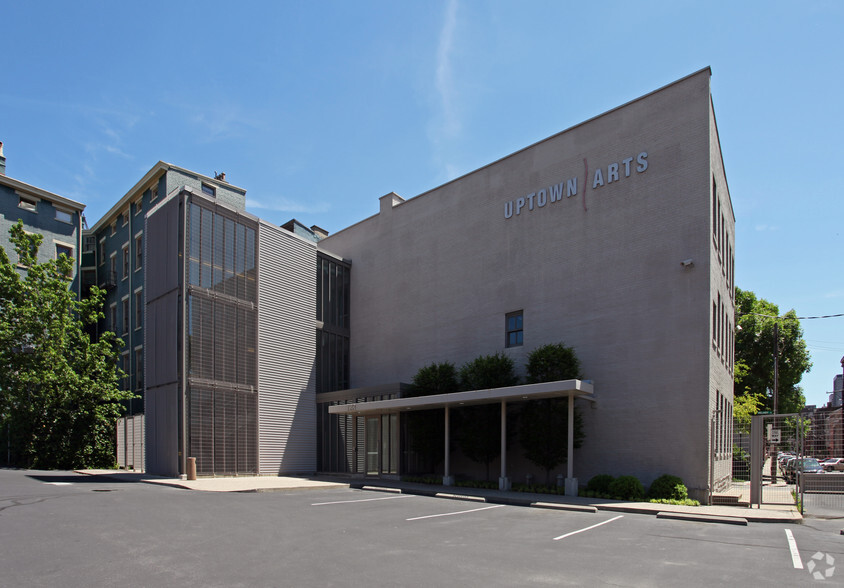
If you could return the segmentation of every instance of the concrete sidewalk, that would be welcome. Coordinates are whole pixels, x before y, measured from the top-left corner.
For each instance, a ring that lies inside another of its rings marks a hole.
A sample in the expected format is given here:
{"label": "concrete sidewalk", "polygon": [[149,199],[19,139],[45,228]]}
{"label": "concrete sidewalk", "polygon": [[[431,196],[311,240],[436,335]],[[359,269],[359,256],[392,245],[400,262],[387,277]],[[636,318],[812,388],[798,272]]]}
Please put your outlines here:
{"label": "concrete sidewalk", "polygon": [[266,492],[304,489],[345,488],[349,487],[349,483],[345,481],[327,480],[316,477],[289,477],[259,476],[217,477],[199,478],[193,481],[157,476],[138,472],[123,470],[92,470],[76,470],[77,473],[96,476],[121,482],[133,482],[155,484],[193,490],[212,492]]}
{"label": "concrete sidewalk", "polygon": [[255,476],[200,478],[194,481],[162,477],[122,470],[77,470],[77,473],[91,475],[122,482],[135,482],[164,485],[192,490],[212,492],[270,492],[302,489],[353,488],[419,495],[488,503],[585,512],[610,511],[653,515],[663,518],[678,518],[697,521],[742,524],[750,522],[802,523],[803,517],[793,505],[763,505],[762,509],[731,506],[703,506],[697,507],[564,496],[549,494],[539,494],[422,484],[389,480],[335,477],[283,477]]}

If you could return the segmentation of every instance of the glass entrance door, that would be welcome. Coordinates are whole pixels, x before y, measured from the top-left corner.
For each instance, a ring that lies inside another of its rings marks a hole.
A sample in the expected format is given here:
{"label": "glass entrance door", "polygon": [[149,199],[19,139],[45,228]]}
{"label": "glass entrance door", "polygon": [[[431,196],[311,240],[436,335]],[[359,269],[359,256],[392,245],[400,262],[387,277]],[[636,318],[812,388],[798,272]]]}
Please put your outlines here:
{"label": "glass entrance door", "polygon": [[393,474],[398,474],[399,464],[399,440],[398,413],[366,417],[365,434],[366,475]]}
{"label": "glass entrance door", "polygon": [[379,437],[381,416],[366,417],[365,434],[366,472],[367,475],[378,475],[380,471],[380,457],[379,453],[380,441]]}

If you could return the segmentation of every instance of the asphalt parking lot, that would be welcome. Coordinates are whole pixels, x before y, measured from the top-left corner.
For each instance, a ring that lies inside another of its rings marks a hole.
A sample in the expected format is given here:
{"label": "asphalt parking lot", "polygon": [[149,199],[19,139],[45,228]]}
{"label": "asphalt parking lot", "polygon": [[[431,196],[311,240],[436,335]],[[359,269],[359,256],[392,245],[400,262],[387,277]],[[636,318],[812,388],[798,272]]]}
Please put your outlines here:
{"label": "asphalt parking lot", "polygon": [[473,586],[552,585],[626,586],[799,585],[818,586],[815,573],[834,586],[844,575],[844,520],[807,519],[803,524],[753,523],[743,526],[659,519],[654,516],[600,511],[596,513],[560,511],[343,488],[263,493],[209,493],[142,483],[121,482],[65,472],[0,471],[0,586],[99,586],[116,583],[129,586],[290,586],[313,585],[421,586],[454,584]]}

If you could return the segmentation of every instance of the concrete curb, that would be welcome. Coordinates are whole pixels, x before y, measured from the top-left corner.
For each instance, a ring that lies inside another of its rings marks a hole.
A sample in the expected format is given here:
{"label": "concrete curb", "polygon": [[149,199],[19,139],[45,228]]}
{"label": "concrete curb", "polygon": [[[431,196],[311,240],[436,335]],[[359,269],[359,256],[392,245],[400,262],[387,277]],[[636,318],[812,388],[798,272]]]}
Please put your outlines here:
{"label": "concrete curb", "polygon": [[705,522],[727,524],[746,526],[749,525],[747,519],[738,517],[729,517],[717,515],[713,515],[669,512],[658,512],[656,516],[659,519],[668,519],[689,521],[696,522]]}
{"label": "concrete curb", "polygon": [[[490,496],[451,493],[425,489],[390,486],[376,486],[351,483],[350,488],[363,489],[373,491],[408,494],[467,501],[578,512],[593,513],[600,511],[650,515],[666,519],[739,525],[747,525],[751,522],[797,524],[802,523],[802,516],[784,512],[780,515],[765,510],[765,515],[746,512],[751,509],[735,509],[741,512],[735,516],[702,512],[692,512],[681,510],[666,510],[670,505],[651,503],[628,503],[610,504],[606,503],[584,504],[577,504],[562,502],[538,501],[530,497],[521,498],[510,495]],[[708,507],[688,507],[704,509]]]}

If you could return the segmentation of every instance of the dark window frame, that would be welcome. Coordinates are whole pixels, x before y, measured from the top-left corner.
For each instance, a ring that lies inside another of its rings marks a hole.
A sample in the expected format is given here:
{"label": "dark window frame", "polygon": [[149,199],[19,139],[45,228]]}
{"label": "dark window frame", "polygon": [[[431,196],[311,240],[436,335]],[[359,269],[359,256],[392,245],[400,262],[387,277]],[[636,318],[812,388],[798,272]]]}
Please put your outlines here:
{"label": "dark window frame", "polygon": [[505,347],[508,348],[523,346],[524,328],[524,311],[520,310],[505,314]]}

